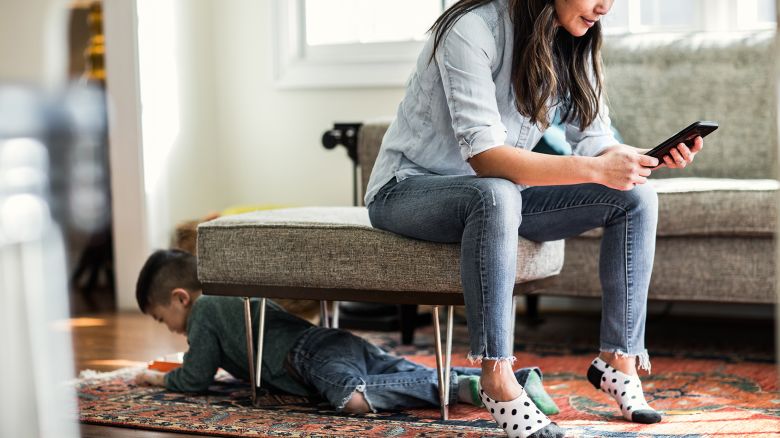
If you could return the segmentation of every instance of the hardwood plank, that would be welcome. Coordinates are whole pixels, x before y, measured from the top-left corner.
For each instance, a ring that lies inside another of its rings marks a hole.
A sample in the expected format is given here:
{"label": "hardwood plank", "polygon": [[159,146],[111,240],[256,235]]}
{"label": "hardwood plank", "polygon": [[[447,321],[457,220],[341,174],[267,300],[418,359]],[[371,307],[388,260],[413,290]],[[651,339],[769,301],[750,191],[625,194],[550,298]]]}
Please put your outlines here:
{"label": "hardwood plank", "polygon": [[135,312],[104,314],[69,319],[69,326],[72,332],[76,371],[88,369],[107,371],[134,365],[141,365],[157,357],[187,350],[186,337],[168,332],[165,326],[154,321],[151,317]]}
{"label": "hardwood plank", "polygon": [[[102,371],[109,371],[129,366],[141,365],[157,357],[187,350],[186,337],[169,332],[165,326],[156,322],[151,318],[138,312],[124,312],[122,313],[107,313],[73,318],[69,320],[68,327],[72,333],[75,364],[77,372],[87,369]],[[81,437],[88,438],[169,438],[203,437],[203,435],[159,432],[117,427],[90,425],[81,425]]]}

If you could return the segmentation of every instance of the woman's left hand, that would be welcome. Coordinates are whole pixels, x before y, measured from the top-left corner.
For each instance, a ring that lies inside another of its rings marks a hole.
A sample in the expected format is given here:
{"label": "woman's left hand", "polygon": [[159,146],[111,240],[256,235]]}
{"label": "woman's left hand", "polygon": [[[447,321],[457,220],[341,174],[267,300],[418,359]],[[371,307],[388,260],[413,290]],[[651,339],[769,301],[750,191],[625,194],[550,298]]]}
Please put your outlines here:
{"label": "woman's left hand", "polygon": [[682,169],[691,164],[695,156],[703,147],[703,140],[701,136],[699,136],[694,140],[694,144],[692,148],[688,148],[684,143],[681,143],[674,148],[670,149],[669,153],[663,157],[663,164],[659,168],[664,166],[673,169]]}

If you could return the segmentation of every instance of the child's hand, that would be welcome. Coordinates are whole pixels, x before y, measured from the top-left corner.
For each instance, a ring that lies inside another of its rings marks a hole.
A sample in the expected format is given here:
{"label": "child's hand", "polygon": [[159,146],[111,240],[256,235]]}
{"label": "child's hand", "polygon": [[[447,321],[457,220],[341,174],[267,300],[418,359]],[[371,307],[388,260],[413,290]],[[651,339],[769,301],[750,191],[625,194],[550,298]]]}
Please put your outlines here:
{"label": "child's hand", "polygon": [[164,380],[165,374],[161,372],[150,370],[144,370],[136,375],[134,382],[137,385],[160,386],[165,386]]}

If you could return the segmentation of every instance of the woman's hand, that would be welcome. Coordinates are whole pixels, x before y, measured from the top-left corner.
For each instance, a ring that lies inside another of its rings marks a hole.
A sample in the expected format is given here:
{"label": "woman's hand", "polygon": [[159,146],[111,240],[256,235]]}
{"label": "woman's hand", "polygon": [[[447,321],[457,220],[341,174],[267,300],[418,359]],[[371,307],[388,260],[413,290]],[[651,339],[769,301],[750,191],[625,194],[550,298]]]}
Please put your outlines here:
{"label": "woman's hand", "polygon": [[681,169],[692,163],[694,157],[703,147],[703,138],[699,136],[694,140],[694,144],[692,148],[688,148],[684,143],[681,143],[674,148],[670,149],[670,153],[663,157],[663,164],[658,167],[665,166],[672,169]]}
{"label": "woman's hand", "polygon": [[626,191],[631,189],[638,184],[643,184],[647,182],[647,178],[651,175],[653,168],[657,168],[659,164],[659,160],[641,153],[635,148],[625,145],[616,145],[608,148],[600,155],[597,158],[599,165],[597,169],[596,182],[613,189]]}
{"label": "woman's hand", "polygon": [[160,372],[152,370],[144,370],[137,374],[134,381],[135,385],[160,386],[165,386],[164,379],[165,373]]}

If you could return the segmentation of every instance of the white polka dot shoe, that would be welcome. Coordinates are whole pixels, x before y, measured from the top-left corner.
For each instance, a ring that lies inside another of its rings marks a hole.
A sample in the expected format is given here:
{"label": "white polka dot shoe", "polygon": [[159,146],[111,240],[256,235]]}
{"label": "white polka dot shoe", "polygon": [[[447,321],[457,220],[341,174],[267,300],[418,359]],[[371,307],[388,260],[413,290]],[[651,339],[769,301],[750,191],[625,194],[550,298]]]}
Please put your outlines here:
{"label": "white polka dot shoe", "polygon": [[624,418],[637,423],[650,424],[660,422],[662,418],[661,414],[656,411],[648,405],[645,399],[640,380],[638,376],[630,376],[612,367],[600,358],[596,358],[589,367],[587,375],[588,379],[594,387],[608,393],[617,403]]}
{"label": "white polka dot shoe", "polygon": [[491,414],[500,427],[512,438],[564,438],[564,430],[549,420],[547,416],[541,412],[524,391],[519,397],[511,401],[500,402],[492,399],[484,392],[480,385],[479,391],[480,397],[486,408]]}

